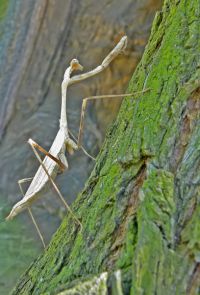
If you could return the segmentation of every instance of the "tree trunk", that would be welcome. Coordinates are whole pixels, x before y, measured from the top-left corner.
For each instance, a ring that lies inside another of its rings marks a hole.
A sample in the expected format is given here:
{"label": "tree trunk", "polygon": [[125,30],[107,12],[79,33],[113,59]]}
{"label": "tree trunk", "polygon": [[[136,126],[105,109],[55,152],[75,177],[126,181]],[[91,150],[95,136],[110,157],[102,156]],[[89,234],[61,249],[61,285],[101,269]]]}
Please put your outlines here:
{"label": "tree trunk", "polygon": [[[200,134],[198,126],[200,117],[200,69],[199,65],[200,39],[200,0],[182,0],[176,1],[166,0],[162,12],[157,13],[153,25],[150,39],[142,59],[130,83],[128,92],[150,88],[149,92],[131,99],[125,99],[120,110],[117,120],[109,131],[92,173],[83,191],[73,205],[73,209],[84,226],[81,232],[72,217],[68,214],[43,255],[36,260],[19,281],[12,294],[60,294],[94,294],[106,294],[107,290],[113,294],[130,294],[198,294],[200,279],[200,267],[199,258],[200,242],[199,217],[200,213],[199,198],[199,175],[200,159],[199,154]],[[120,283],[121,274],[122,287]]]}

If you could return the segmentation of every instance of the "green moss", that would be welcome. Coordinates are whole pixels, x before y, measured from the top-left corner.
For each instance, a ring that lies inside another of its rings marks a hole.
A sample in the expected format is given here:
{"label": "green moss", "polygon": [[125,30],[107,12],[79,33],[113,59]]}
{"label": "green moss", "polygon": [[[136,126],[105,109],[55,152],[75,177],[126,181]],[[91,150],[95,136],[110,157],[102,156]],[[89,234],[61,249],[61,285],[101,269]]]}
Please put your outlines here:
{"label": "green moss", "polygon": [[[199,224],[200,216],[200,206],[198,205],[192,216],[192,217],[188,222],[181,234],[181,241],[180,248],[182,252],[187,253],[188,253],[190,258],[195,261],[199,261],[200,259],[200,222]],[[192,208],[189,209],[192,210]]]}
{"label": "green moss", "polygon": [[33,242],[34,238],[30,238],[30,232],[28,232],[26,224],[21,222],[17,219],[13,222],[4,222],[4,219],[8,212],[8,209],[2,201],[2,197],[1,195],[0,204],[0,221],[1,219],[0,227],[0,240],[1,238],[0,247],[0,295],[7,295],[10,290],[16,282],[20,275],[24,272],[27,265],[31,263],[38,255],[40,251],[39,247],[35,247]]}
{"label": "green moss", "polygon": [[8,8],[9,0],[1,0],[0,3],[0,21],[2,21],[6,14]]}
{"label": "green moss", "polygon": [[[56,294],[59,295],[79,295],[77,294],[84,295],[91,294],[102,295],[106,295],[107,293],[107,284],[106,286],[107,280],[107,273],[102,273],[99,277],[95,277],[87,281],[81,283],[79,282],[76,286],[65,291],[63,291]],[[45,294],[47,295],[47,293],[43,294],[45,295]]]}
{"label": "green moss", "polygon": [[[141,202],[137,212],[138,231],[137,236],[137,243],[135,247],[133,266],[134,266],[133,273],[133,279],[132,294],[141,294],[142,291],[146,294],[153,294],[155,289],[157,289],[158,294],[163,294],[161,286],[157,286],[158,282],[157,281],[159,277],[159,268],[162,268],[167,255],[169,260],[170,252],[173,242],[173,215],[175,211],[174,194],[174,178],[172,174],[166,171],[156,169],[150,166],[147,173],[147,178],[144,183],[140,193]],[[164,294],[171,294],[169,289],[169,293]]]}
{"label": "green moss", "polygon": [[134,256],[135,252],[135,248],[137,243],[137,222],[136,217],[132,223],[132,219],[128,225],[127,233],[125,239],[122,253],[123,253],[119,258],[116,264],[117,268],[121,269],[125,269],[131,265],[132,265],[132,260]]}

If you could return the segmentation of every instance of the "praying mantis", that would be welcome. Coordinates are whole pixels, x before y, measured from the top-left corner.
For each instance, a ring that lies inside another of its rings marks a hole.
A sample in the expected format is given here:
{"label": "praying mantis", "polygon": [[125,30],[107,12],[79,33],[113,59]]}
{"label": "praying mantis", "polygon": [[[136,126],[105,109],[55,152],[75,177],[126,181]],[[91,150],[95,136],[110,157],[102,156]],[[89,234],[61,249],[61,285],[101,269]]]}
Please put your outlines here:
{"label": "praying mantis", "polygon": [[[58,173],[63,171],[69,167],[65,153],[73,154],[75,150],[82,148],[85,153],[88,154],[81,145],[83,130],[85,113],[87,102],[90,100],[98,99],[106,97],[110,98],[121,97],[125,94],[115,95],[107,95],[93,96],[83,99],[78,137],[77,142],[69,132],[67,122],[66,106],[67,88],[74,84],[98,74],[108,67],[112,60],[116,58],[121,52],[122,54],[127,45],[127,36],[123,36],[118,43],[102,62],[99,66],[88,72],[71,77],[72,73],[77,70],[83,70],[83,67],[76,58],[71,60],[70,65],[66,70],[61,86],[61,92],[62,96],[61,107],[60,124],[59,129],[55,138],[49,151],[47,151],[30,138],[28,141],[34,153],[40,164],[40,165],[34,177],[20,180],[18,182],[23,198],[14,205],[10,213],[6,218],[6,220],[11,220],[18,214],[27,209],[34,224],[44,247],[46,246],[42,235],[38,225],[32,213],[31,206],[37,199],[41,197],[49,182],[50,182],[54,189],[66,208],[73,217],[75,221],[80,227],[82,230],[82,224],[70,208],[55,182],[55,179]],[[21,184],[30,180],[30,184],[25,194]],[[43,161],[36,149],[46,155]],[[146,92],[148,89],[136,93],[134,94]],[[133,96],[133,93],[124,95],[128,96]]]}

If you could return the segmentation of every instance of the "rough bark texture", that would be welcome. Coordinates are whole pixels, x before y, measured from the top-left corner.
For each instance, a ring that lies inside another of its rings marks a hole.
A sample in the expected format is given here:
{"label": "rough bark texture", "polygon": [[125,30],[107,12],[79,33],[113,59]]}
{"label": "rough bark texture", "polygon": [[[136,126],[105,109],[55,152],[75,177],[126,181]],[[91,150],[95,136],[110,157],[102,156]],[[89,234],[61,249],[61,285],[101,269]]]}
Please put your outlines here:
{"label": "rough bark texture", "polygon": [[113,271],[121,269],[123,294],[198,294],[199,289],[200,269],[199,258],[200,242],[199,217],[200,213],[199,200],[199,175],[200,159],[199,155],[200,135],[199,129],[200,97],[200,69],[199,65],[200,39],[200,7],[199,0],[182,0],[178,1],[166,0],[162,11],[157,14],[153,24],[150,40],[140,63],[130,83],[129,92],[151,87],[151,91],[135,99],[125,99],[115,123],[107,134],[107,138],[99,155],[94,169],[81,194],[73,205],[73,209],[84,225],[82,233],[69,215],[65,219],[46,250],[24,274],[12,294],[58,294],[87,294],[101,284],[102,290],[94,294],[106,294],[106,288],[112,289]]}

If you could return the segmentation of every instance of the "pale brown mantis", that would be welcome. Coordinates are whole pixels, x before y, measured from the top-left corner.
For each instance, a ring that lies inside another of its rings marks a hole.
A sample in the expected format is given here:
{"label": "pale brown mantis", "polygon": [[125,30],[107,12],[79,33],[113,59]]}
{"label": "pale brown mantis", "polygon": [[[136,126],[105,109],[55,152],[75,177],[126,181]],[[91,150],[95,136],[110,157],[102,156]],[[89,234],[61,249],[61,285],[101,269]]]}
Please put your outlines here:
{"label": "pale brown mantis", "polygon": [[[36,228],[42,242],[45,248],[44,239],[34,218],[30,206],[43,194],[48,182],[50,182],[61,200],[67,209],[71,214],[79,226],[82,228],[82,225],[68,205],[57,186],[54,180],[58,172],[68,168],[68,163],[65,154],[67,151],[70,155],[76,150],[81,147],[81,140],[82,136],[85,111],[88,100],[98,99],[105,97],[122,97],[124,94],[116,95],[112,95],[92,96],[84,99],[82,105],[81,119],[80,123],[79,132],[77,143],[69,137],[69,132],[67,124],[66,105],[66,100],[67,88],[71,85],[100,73],[102,71],[109,65],[111,61],[125,50],[127,43],[127,37],[123,36],[119,42],[103,61],[102,64],[98,66],[94,69],[86,73],[70,77],[73,71],[78,70],[82,70],[83,68],[77,59],[73,59],[64,74],[64,78],[61,85],[62,101],[61,106],[60,127],[51,147],[49,152],[44,149],[31,139],[27,140],[31,147],[40,164],[40,165],[34,177],[21,180],[18,181],[23,198],[14,205],[10,213],[5,220],[10,220],[24,210],[27,209]],[[31,181],[30,185],[25,193],[23,192],[22,183],[27,181]],[[43,161],[42,161],[36,149],[36,148],[46,155]],[[132,94],[125,94],[126,96],[133,96],[133,92]],[[137,93],[142,93],[148,90],[144,90]]]}

